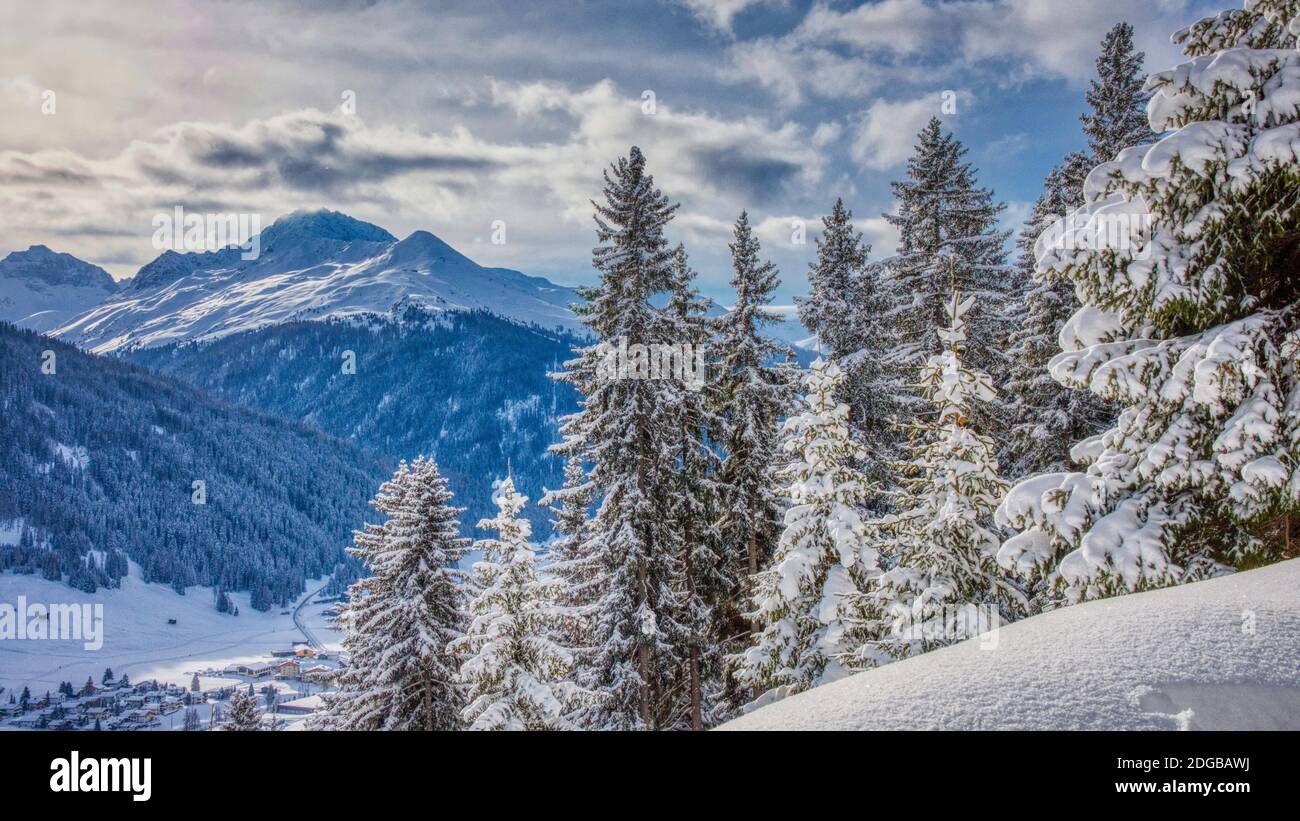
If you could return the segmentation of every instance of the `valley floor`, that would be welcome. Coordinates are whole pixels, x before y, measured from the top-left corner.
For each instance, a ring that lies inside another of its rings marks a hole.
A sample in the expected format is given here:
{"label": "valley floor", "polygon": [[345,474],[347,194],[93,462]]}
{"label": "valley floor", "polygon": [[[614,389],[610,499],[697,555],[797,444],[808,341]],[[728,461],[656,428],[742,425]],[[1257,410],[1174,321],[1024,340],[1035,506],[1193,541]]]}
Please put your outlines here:
{"label": "valley floor", "polygon": [[[220,669],[231,663],[266,661],[267,654],[308,638],[295,624],[292,605],[261,613],[250,607],[248,593],[229,594],[239,611],[239,616],[217,613],[211,588],[192,587],[181,597],[168,586],[144,583],[134,563],[119,590],[102,589],[91,595],[35,575],[0,574],[0,602],[15,606],[22,595],[29,604],[103,604],[103,646],[97,650],[86,650],[80,640],[0,640],[0,703],[27,685],[35,697],[56,689],[65,680],[79,688],[89,676],[98,684],[105,669],[111,667],[115,676],[128,675],[134,682],[149,679],[186,685],[194,671],[210,668]],[[309,603],[299,613],[304,626],[328,650],[338,650],[340,636],[321,613],[328,605]],[[325,583],[323,579],[308,583],[306,596],[312,596]]]}

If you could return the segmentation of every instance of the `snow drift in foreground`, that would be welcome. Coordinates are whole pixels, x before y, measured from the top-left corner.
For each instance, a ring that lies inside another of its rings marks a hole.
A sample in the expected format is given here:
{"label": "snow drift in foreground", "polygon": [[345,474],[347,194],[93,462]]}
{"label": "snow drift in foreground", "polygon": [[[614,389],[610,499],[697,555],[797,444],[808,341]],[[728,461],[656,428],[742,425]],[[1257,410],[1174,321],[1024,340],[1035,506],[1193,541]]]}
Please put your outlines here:
{"label": "snow drift in foreground", "polygon": [[722,726],[730,730],[1106,729],[1300,730],[1300,558],[1264,568],[1184,586],[1095,601],[1044,614],[1001,628],[995,647],[982,647],[978,638],[841,680],[767,706]]}

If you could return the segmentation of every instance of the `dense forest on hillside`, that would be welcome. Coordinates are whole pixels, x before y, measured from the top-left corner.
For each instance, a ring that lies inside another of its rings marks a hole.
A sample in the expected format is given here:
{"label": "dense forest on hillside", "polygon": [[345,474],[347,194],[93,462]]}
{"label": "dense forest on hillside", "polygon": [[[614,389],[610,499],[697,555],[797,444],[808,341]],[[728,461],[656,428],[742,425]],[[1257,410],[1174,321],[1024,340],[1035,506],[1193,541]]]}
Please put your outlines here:
{"label": "dense forest on hillside", "polygon": [[98,585],[113,585],[126,571],[128,558],[140,564],[147,580],[169,583],[179,591],[194,584],[251,591],[254,605],[262,609],[289,601],[304,588],[304,580],[328,573],[342,561],[353,530],[371,513],[365,505],[378,480],[390,467],[386,461],[301,423],[289,422],[213,399],[198,389],[123,361],[86,354],[70,346],[0,322],[0,530],[13,536],[0,545],[0,569],[36,572],[92,592]]}
{"label": "dense forest on hillside", "polygon": [[[575,337],[520,324],[483,312],[430,313],[411,306],[396,320],[285,323],[208,342],[148,348],[128,355],[138,364],[190,382],[226,400],[292,419],[300,419],[393,460],[425,455],[434,457],[454,492],[456,504],[468,508],[461,521],[465,535],[474,535],[478,519],[492,515],[491,482],[511,471],[520,490],[537,499],[544,487],[557,487],[563,480],[563,462],[546,451],[556,439],[557,418],[576,410],[576,392],[547,378],[570,356]],[[528,512],[539,538],[550,534],[545,513],[532,509]]]}

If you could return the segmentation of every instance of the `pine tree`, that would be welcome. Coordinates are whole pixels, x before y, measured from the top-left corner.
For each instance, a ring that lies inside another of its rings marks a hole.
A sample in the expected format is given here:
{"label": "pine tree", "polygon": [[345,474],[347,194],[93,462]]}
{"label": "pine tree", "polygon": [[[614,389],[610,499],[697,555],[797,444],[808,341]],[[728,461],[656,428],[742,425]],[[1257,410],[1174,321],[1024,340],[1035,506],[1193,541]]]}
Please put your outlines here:
{"label": "pine tree", "polygon": [[835,363],[844,376],[841,399],[850,405],[850,423],[869,445],[864,455],[864,468],[873,480],[881,481],[884,472],[878,454],[897,443],[890,420],[898,411],[894,399],[899,393],[881,364],[892,346],[886,311],[890,307],[882,283],[884,267],[867,259],[871,249],[853,225],[852,214],[838,197],[829,215],[823,218],[823,233],[817,240],[817,261],[810,264],[808,297],[795,297],[800,323],[816,334],[822,355]]}
{"label": "pine tree", "polygon": [[255,699],[241,691],[236,691],[231,698],[228,721],[223,728],[228,731],[259,731],[261,727],[261,715],[257,708]]}
{"label": "pine tree", "polygon": [[1097,433],[1113,420],[1113,408],[1086,391],[1067,389],[1051,377],[1047,364],[1060,351],[1059,332],[1078,304],[1069,281],[1059,276],[1036,276],[1033,248],[1039,236],[1064,215],[1082,204],[1082,184],[1089,166],[1087,156],[1076,151],[1067,157],[1065,166],[1053,169],[1046,180],[1044,194],[1040,196],[1018,240],[1017,274],[1027,290],[1011,310],[1020,315],[1008,340],[1009,371],[1002,391],[1010,428],[999,449],[999,461],[1004,464],[1006,477],[1015,480],[1032,473],[1064,470],[1069,464],[1070,443]]}
{"label": "pine tree", "polygon": [[1012,481],[1034,473],[1066,471],[1071,443],[1101,432],[1114,422],[1115,408],[1087,391],[1068,388],[1052,379],[1047,364],[1060,350],[1058,339],[1061,328],[1079,306],[1072,284],[1065,277],[1037,274],[1034,247],[1040,236],[1061,218],[1084,204],[1083,187],[1088,171],[1097,164],[1114,158],[1119,149],[1152,141],[1153,137],[1144,111],[1149,95],[1142,90],[1147,79],[1142,72],[1143,54],[1133,50],[1131,25],[1120,23],[1104,39],[1096,73],[1086,97],[1091,110],[1082,117],[1091,155],[1073,151],[1045,180],[1045,189],[1018,240],[1017,274],[1023,297],[1011,307],[1016,319],[1008,345],[1009,369],[1003,392],[1009,403],[1010,428],[998,455]]}
{"label": "pine tree", "polygon": [[1135,51],[1132,25],[1122,22],[1112,28],[1104,38],[1096,65],[1097,76],[1092,80],[1085,97],[1091,111],[1081,116],[1094,164],[1112,161],[1120,150],[1149,141],[1151,133],[1145,110],[1149,95],[1144,89],[1146,81],[1143,71],[1144,53]]}
{"label": "pine tree", "polygon": [[[546,570],[555,579],[554,598],[556,605],[564,610],[553,632],[557,642],[565,646],[574,648],[575,658],[580,659],[582,651],[590,642],[594,608],[602,592],[599,588],[600,568],[586,542],[586,533],[595,489],[578,457],[571,457],[566,461],[563,486],[559,489],[546,491],[538,504],[552,510],[552,538],[548,546]],[[570,678],[576,682],[585,665],[578,660],[570,672]]]}
{"label": "pine tree", "polygon": [[500,536],[475,542],[474,549],[484,555],[474,566],[473,595],[469,606],[470,624],[466,635],[452,643],[453,651],[465,657],[458,678],[467,690],[467,703],[461,716],[470,730],[544,730],[573,729],[566,718],[582,691],[565,678],[574,663],[570,650],[553,640],[554,627],[561,614],[554,604],[556,581],[542,579],[536,570],[530,523],[520,515],[528,500],[515,490],[512,478],[506,477],[493,494],[499,511],[496,517],[479,521],[478,527],[496,531]]}
{"label": "pine tree", "polygon": [[1007,487],[998,476],[994,442],[971,427],[974,405],[995,399],[990,376],[967,367],[962,360],[967,334],[965,320],[975,302],[972,296],[962,301],[954,288],[947,309],[949,324],[937,333],[944,351],[930,357],[921,372],[920,386],[932,411],[910,427],[911,458],[897,469],[902,484],[895,497],[896,512],[870,523],[889,565],[867,592],[850,596],[855,651],[845,657],[854,666],[871,667],[975,635],[1022,611],[1025,602],[1019,591],[1005,579],[994,558],[1000,540],[992,525],[993,512]]}
{"label": "pine tree", "polygon": [[[1006,263],[1004,246],[1009,234],[996,228],[1004,204],[994,202],[992,191],[978,187],[975,169],[963,159],[968,150],[950,134],[943,134],[940,121],[934,117],[920,133],[916,153],[907,164],[907,179],[891,184],[898,202],[898,213],[883,216],[900,231],[898,254],[886,262],[888,273],[884,281],[891,329],[890,350],[883,363],[889,383],[898,387],[898,418],[913,418],[924,411],[928,403],[907,386],[932,354],[941,352],[933,329],[947,325],[945,311],[956,271],[956,287],[976,300],[977,309],[967,320],[968,336],[967,357],[972,365],[987,371],[1000,381],[1006,366],[1001,350],[1008,335],[1008,317],[999,309],[1015,296],[1013,275]],[[980,421],[989,427],[999,424],[990,408],[981,410],[990,417]]]}
{"label": "pine tree", "polygon": [[[1289,143],[1300,117],[1293,102],[1300,89],[1296,31],[1300,10],[1295,0],[1259,0],[1238,11],[1207,18],[1176,35],[1191,61],[1152,77],[1151,126],[1167,136],[1155,144],[1130,147],[1089,174],[1084,207],[1064,221],[1054,242],[1040,245],[1039,271],[1067,277],[1084,303],[1060,335],[1066,351],[1051,363],[1054,378],[1123,405],[1113,428],[1078,444],[1071,454],[1084,470],[1035,476],[1016,485],[998,514],[1021,532],[1004,543],[997,557],[1004,566],[1059,587],[1073,601],[1186,582],[1295,555],[1300,507],[1300,279],[1300,168]],[[1231,48],[1230,58],[1212,59]]]}
{"label": "pine tree", "polygon": [[349,553],[363,562],[372,575],[360,579],[349,588],[349,602],[340,620],[345,627],[344,648],[350,655],[349,664],[338,677],[338,692],[326,696],[326,706],[316,721],[326,729],[447,730],[459,728],[464,696],[456,682],[457,663],[448,646],[463,634],[464,578],[456,566],[469,541],[458,536],[460,508],[451,506],[452,494],[433,460],[421,456],[409,464],[403,462],[374,498],[371,506],[389,518],[382,524],[368,524],[356,535]]}
{"label": "pine tree", "polygon": [[677,621],[683,628],[686,697],[672,726],[696,730],[718,723],[726,716],[725,707],[717,701],[722,689],[724,623],[721,610],[734,589],[735,578],[723,555],[719,527],[720,488],[718,484],[719,459],[709,437],[720,425],[707,380],[710,362],[716,371],[712,349],[713,321],[706,317],[709,304],[699,296],[684,248],[679,244],[674,252],[672,285],[663,315],[663,338],[674,339],[692,354],[694,379],[673,380],[672,404],[667,410],[673,431],[672,458],[676,485],[669,490],[667,516],[680,564],[683,589],[679,592]]}
{"label": "pine tree", "polygon": [[[571,457],[566,462],[563,486],[557,490],[546,491],[538,505],[552,509],[552,538],[548,547],[546,569],[553,580],[551,595],[558,616],[552,623],[550,635],[557,644],[570,648],[573,659],[565,678],[580,691],[590,693],[593,676],[593,629],[598,613],[597,609],[604,591],[601,587],[602,571],[599,548],[588,541],[588,528],[595,489],[578,457]],[[577,699],[573,709],[565,713],[564,720],[580,728],[592,698]]]}
{"label": "pine tree", "polygon": [[[760,570],[768,567],[781,528],[782,502],[772,483],[779,456],[778,422],[792,400],[794,373],[790,364],[791,352],[763,335],[763,329],[779,322],[781,317],[768,309],[779,283],[777,268],[769,261],[759,262],[760,246],[750,227],[747,214],[742,212],[736,223],[731,249],[734,273],[730,283],[735,292],[735,305],[717,322],[718,377],[711,385],[717,425],[716,436],[725,455],[719,472],[721,572],[726,584],[714,618],[719,621],[719,641],[733,653],[753,628],[743,615],[753,597],[753,582]],[[724,699],[733,710],[750,699],[729,676],[724,684]]]}
{"label": "pine tree", "polygon": [[737,680],[759,693],[781,687],[787,693],[798,692],[845,674],[837,658],[846,651],[844,596],[860,591],[877,569],[877,552],[870,544],[859,512],[872,489],[867,478],[852,466],[862,460],[862,445],[849,433],[847,404],[835,400],[844,376],[835,364],[818,358],[805,379],[800,411],[786,420],[782,428],[782,448],[791,460],[775,474],[784,484],[788,508],[771,567],[763,571],[757,579],[752,615],[759,627],[753,646],[731,659]]}
{"label": "pine tree", "polygon": [[[690,631],[678,621],[684,584],[678,535],[666,514],[679,485],[673,462],[676,438],[671,415],[684,387],[652,366],[644,356],[681,342],[660,335],[672,326],[650,298],[673,290],[675,251],[669,247],[663,231],[677,208],[655,187],[640,149],[634,148],[604,173],[604,204],[593,203],[599,245],[593,250],[593,265],[600,274],[599,284],[579,291],[585,301],[576,311],[600,341],[580,349],[559,377],[582,393],[581,410],[563,421],[564,440],[553,450],[591,464],[590,476],[599,504],[585,530],[584,550],[599,568],[594,584],[602,592],[593,610],[592,649],[584,677],[605,696],[583,713],[583,727],[609,729],[661,729],[671,727],[682,713],[679,681]],[[619,361],[624,348],[629,352],[629,361]]]}
{"label": "pine tree", "polygon": [[192,676],[190,687],[191,692],[198,692],[201,688],[200,684],[200,680],[197,673]]}
{"label": "pine tree", "polygon": [[102,676],[101,682],[106,685],[112,681],[114,677],[112,672],[111,667],[107,667]]}

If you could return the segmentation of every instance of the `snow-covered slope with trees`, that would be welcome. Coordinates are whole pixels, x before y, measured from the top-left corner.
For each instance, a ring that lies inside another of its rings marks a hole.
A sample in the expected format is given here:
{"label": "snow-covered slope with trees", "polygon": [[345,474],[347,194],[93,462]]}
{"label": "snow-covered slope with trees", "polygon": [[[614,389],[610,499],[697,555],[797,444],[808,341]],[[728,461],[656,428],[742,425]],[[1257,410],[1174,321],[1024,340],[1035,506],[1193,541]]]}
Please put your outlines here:
{"label": "snow-covered slope with trees", "polygon": [[1053,611],[1000,628],[993,647],[991,636],[979,637],[826,685],[756,710],[723,726],[733,730],[1100,729],[1300,729],[1300,641],[1300,559],[1186,586],[1099,600]]}
{"label": "snow-covered slope with trees", "polygon": [[197,584],[252,592],[254,610],[290,602],[305,589],[306,580],[330,573],[345,559],[342,547],[367,514],[365,500],[389,464],[315,428],[228,405],[191,386],[112,358],[93,356],[44,336],[0,323],[0,568],[62,581],[87,592],[115,584],[126,574],[127,558],[139,565],[146,581],[167,583],[177,590]]}
{"label": "snow-covered slope with trees", "polygon": [[485,310],[522,323],[573,330],[580,327],[569,306],[578,300],[574,290],[508,269],[481,267],[427,231],[417,231],[400,241],[383,229],[334,211],[297,212],[280,218],[261,233],[258,258],[244,261],[239,247],[204,253],[165,252],[124,284],[119,294],[61,326],[54,333],[95,352],[102,353],[198,339],[214,339],[287,321],[388,313],[400,303],[454,311]]}
{"label": "snow-covered slope with trees", "polygon": [[[546,447],[556,440],[559,417],[576,409],[577,394],[547,378],[567,357],[577,337],[526,326],[482,312],[438,312],[409,307],[386,322],[335,320],[281,323],[203,343],[163,345],[131,351],[122,357],[158,372],[187,381],[222,399],[286,418],[301,420],[394,461],[423,454],[434,457],[456,493],[457,504],[469,508],[462,519],[468,536],[478,519],[492,515],[491,486],[512,465],[520,492],[537,494],[562,482],[563,460],[547,455]],[[540,540],[550,532],[543,512],[531,506],[527,513]],[[343,372],[347,351],[355,355],[355,373]]]}
{"label": "snow-covered slope with trees", "polygon": [[118,285],[103,269],[65,253],[57,253],[43,245],[35,245],[24,251],[15,251],[0,261],[0,319],[31,330],[46,331],[61,325],[87,309],[111,297],[118,289]]}

